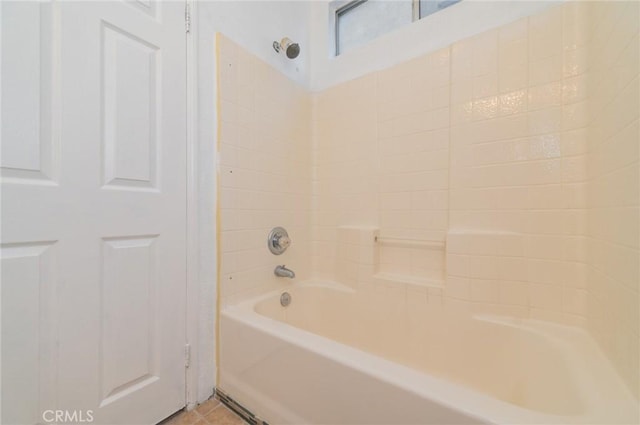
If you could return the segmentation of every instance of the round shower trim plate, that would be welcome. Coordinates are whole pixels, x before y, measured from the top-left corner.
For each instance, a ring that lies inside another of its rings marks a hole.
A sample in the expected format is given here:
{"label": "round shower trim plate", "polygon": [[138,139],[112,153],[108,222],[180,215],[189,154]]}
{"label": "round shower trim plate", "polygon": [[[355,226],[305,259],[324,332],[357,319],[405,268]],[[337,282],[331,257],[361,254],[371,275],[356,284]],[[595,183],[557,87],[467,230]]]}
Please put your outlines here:
{"label": "round shower trim plate", "polygon": [[271,253],[275,255],[280,255],[285,252],[291,243],[288,233],[283,227],[276,227],[271,230],[268,236],[268,247]]}

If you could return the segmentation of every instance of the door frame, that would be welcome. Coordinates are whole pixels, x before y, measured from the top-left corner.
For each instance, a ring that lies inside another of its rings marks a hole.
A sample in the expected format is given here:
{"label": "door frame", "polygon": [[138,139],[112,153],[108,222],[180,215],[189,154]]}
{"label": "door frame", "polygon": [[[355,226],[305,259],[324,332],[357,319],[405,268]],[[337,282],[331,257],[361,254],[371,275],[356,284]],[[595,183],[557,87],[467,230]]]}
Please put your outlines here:
{"label": "door frame", "polygon": [[[212,150],[215,156],[207,164],[214,169],[212,182],[202,178],[203,173],[209,174],[208,170],[203,170],[200,161],[200,155],[211,151],[207,144],[214,145],[215,141],[202,136],[198,105],[201,99],[198,93],[200,75],[200,50],[198,20],[198,2],[193,0],[184,0],[185,6],[186,80],[187,112],[187,131],[186,138],[187,150],[186,227],[186,343],[190,352],[189,366],[185,368],[185,396],[186,408],[190,409],[212,396],[216,381],[216,362],[215,349],[216,339],[214,323],[209,325],[208,320],[217,320],[217,276],[202,276],[201,252],[211,252],[213,257],[209,260],[217,267],[217,250],[215,234],[205,239],[200,237],[201,231],[217,231],[214,217],[215,207],[208,216],[212,223],[202,222],[203,218],[200,210],[214,202],[218,202],[215,198],[217,149]],[[209,314],[203,311],[202,304],[214,310]],[[204,297],[214,297],[205,303],[200,300]],[[211,341],[200,341],[204,334]],[[211,363],[210,367],[199,367]],[[190,30],[186,30],[187,20]],[[208,96],[203,96],[203,100],[207,100]],[[212,343],[213,350],[209,349]]]}
{"label": "door frame", "polygon": [[187,410],[198,403],[198,337],[199,333],[198,312],[198,254],[198,191],[197,140],[196,136],[197,126],[197,82],[196,78],[197,56],[193,26],[191,22],[196,5],[189,0],[185,0],[185,33],[186,55],[185,59],[186,73],[186,153],[187,168],[186,207],[186,303],[186,340],[184,344],[188,344],[189,352],[185,352],[185,399]]}

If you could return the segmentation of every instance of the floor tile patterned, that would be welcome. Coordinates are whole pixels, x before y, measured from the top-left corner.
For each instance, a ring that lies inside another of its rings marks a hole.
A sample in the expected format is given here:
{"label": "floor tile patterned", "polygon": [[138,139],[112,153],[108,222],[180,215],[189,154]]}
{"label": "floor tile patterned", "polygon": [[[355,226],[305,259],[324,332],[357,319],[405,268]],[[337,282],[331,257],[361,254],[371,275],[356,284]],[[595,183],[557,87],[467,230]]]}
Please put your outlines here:
{"label": "floor tile patterned", "polygon": [[180,411],[163,421],[158,425],[246,425],[246,423],[237,415],[217,400],[213,398],[197,406],[194,410],[188,411]]}

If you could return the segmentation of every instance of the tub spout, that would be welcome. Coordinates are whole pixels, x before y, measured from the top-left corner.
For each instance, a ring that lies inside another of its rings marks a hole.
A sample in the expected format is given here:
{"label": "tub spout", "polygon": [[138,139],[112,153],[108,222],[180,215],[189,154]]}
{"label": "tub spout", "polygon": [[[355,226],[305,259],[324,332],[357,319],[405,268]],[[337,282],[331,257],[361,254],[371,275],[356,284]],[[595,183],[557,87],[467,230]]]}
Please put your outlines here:
{"label": "tub spout", "polygon": [[295,276],[295,272],[291,270],[286,268],[285,265],[277,265],[274,271],[274,274],[279,277],[285,277],[293,279]]}

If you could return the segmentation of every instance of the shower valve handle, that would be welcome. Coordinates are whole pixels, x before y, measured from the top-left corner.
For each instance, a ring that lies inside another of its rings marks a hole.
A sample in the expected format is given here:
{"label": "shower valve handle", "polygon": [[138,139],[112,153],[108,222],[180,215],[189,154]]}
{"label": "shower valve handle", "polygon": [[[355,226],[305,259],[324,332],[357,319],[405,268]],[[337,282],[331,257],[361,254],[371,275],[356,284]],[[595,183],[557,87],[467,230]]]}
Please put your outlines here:
{"label": "shower valve handle", "polygon": [[287,232],[284,228],[280,227],[275,227],[270,233],[268,237],[268,247],[271,252],[275,255],[279,255],[283,253],[291,244],[291,240]]}
{"label": "shower valve handle", "polygon": [[291,242],[290,238],[286,235],[282,235],[278,237],[277,237],[275,242],[274,243],[275,246],[282,249],[286,249],[290,246]]}

